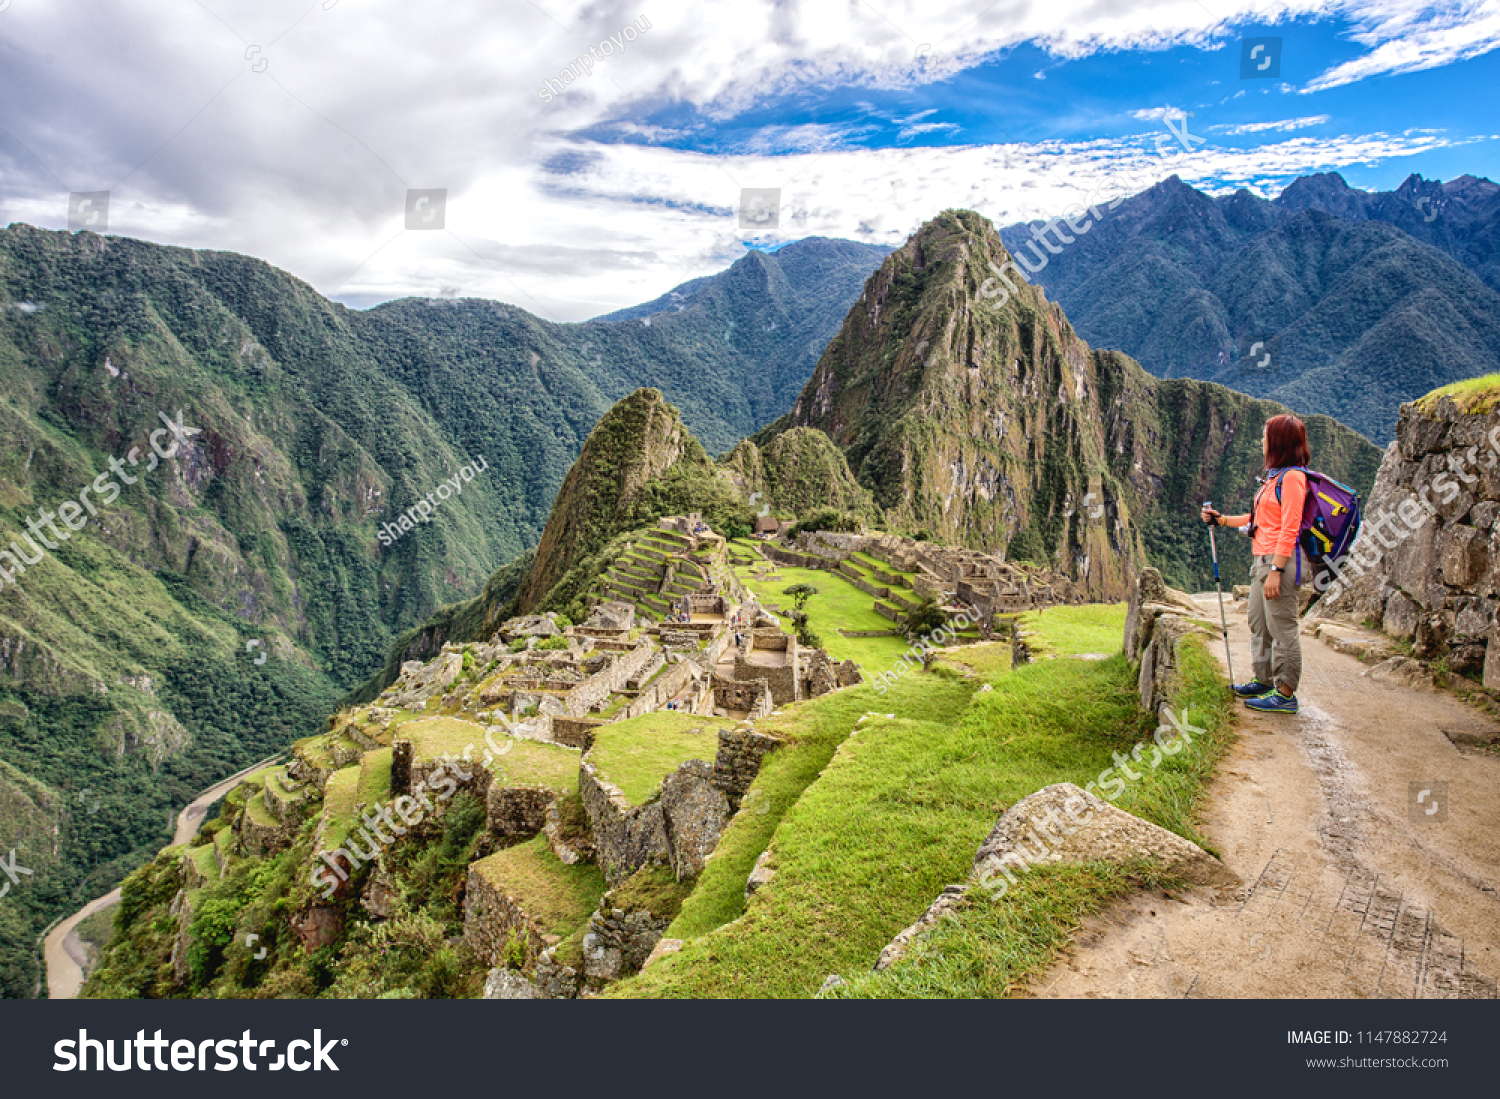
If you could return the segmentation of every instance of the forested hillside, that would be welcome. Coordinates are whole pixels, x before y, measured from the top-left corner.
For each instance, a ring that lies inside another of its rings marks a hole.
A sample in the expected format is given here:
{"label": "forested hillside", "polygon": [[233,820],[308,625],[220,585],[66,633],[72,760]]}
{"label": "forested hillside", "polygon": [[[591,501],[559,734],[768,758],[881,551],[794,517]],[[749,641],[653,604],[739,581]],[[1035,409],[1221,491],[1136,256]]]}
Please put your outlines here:
{"label": "forested hillside", "polygon": [[[725,273],[694,283],[696,302],[619,320],[555,325],[497,301],[401,300],[361,313],[326,300],[298,279],[250,257],[14,225],[0,233],[0,524],[0,568],[17,570],[14,583],[0,584],[0,763],[0,802],[25,808],[0,820],[0,856],[15,847],[22,866],[47,866],[12,889],[0,918],[0,975],[6,995],[29,994],[36,979],[31,940],[50,916],[102,890],[167,839],[170,815],[210,782],[319,728],[338,697],[381,667],[394,636],[446,605],[475,595],[495,570],[536,544],[561,481],[600,414],[642,384],[669,386],[696,433],[725,450],[793,399],[823,330],[832,331],[884,250],[834,241],[808,241],[771,256],[753,252]],[[45,525],[69,500],[84,522],[36,558],[28,521]],[[172,440],[166,421],[182,424],[170,457],[155,457],[149,439]],[[112,477],[110,460],[123,464],[112,495],[89,487]]]}

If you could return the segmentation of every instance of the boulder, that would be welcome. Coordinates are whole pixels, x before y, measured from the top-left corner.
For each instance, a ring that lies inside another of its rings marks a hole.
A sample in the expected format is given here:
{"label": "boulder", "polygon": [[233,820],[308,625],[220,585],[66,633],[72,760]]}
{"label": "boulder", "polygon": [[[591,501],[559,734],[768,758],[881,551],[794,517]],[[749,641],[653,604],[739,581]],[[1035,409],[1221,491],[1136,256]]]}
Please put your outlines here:
{"label": "boulder", "polygon": [[537,999],[541,997],[535,985],[521,973],[515,970],[506,968],[490,969],[484,988],[482,998],[488,1000],[504,1000]]}
{"label": "boulder", "polygon": [[1209,853],[1182,837],[1141,819],[1072,784],[1062,783],[1048,786],[1012,806],[1001,817],[976,854],[970,878],[993,890],[1001,880],[1008,885],[1018,869],[1022,872],[1039,863],[1126,862],[1143,857],[1152,859],[1168,872],[1199,886],[1235,887],[1241,879]]}
{"label": "boulder", "polygon": [[389,690],[391,707],[398,709],[422,709],[429,699],[443,695],[463,672],[463,657],[457,652],[448,652],[425,664],[410,661],[403,665],[401,675]]}
{"label": "boulder", "polygon": [[1450,523],[1444,530],[1438,541],[1438,555],[1444,584],[1466,590],[1472,590],[1484,575],[1488,565],[1488,531],[1483,532],[1471,526]]}
{"label": "boulder", "polygon": [[1385,605],[1385,611],[1381,626],[1388,635],[1399,638],[1409,638],[1414,635],[1422,610],[1421,606],[1400,590],[1395,590],[1390,596]]}
{"label": "boulder", "polygon": [[685,940],[674,938],[663,938],[658,941],[640,967],[644,970],[661,958],[681,951]]}
{"label": "boulder", "polygon": [[747,899],[761,888],[768,884],[774,879],[775,871],[771,864],[771,855],[768,848],[759,855],[747,880],[744,893]]}

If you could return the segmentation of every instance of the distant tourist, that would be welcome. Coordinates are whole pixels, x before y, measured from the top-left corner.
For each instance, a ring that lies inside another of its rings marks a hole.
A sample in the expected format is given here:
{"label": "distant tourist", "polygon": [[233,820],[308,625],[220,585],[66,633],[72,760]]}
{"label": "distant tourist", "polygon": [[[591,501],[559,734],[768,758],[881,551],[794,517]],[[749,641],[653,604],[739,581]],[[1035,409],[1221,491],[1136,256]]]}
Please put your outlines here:
{"label": "distant tourist", "polygon": [[[1300,571],[1298,541],[1308,486],[1305,468],[1312,460],[1303,421],[1285,413],[1271,418],[1265,425],[1263,437],[1264,471],[1251,513],[1229,516],[1207,508],[1201,514],[1205,522],[1232,528],[1250,527],[1253,559],[1248,615],[1252,638],[1253,679],[1231,689],[1256,711],[1297,714],[1299,706],[1295,694],[1303,667],[1298,627]],[[1289,575],[1286,566],[1296,558],[1297,570]]]}

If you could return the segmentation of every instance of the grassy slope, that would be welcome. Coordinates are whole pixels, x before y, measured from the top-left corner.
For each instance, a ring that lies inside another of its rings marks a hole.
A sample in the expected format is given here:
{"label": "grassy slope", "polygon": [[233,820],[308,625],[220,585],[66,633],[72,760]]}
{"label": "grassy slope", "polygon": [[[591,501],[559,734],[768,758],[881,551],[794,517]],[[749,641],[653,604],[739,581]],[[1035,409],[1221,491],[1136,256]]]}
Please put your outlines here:
{"label": "grassy slope", "polygon": [[[769,757],[746,803],[668,935],[690,939],[682,951],[613,991],[620,996],[807,996],[830,974],[866,972],[890,937],[916,919],[943,887],[966,876],[973,852],[1003,809],[1040,787],[1058,781],[1088,782],[1151,729],[1137,707],[1133,675],[1121,655],[1102,661],[1045,660],[992,678],[993,691],[974,693],[977,683],[909,675],[880,700],[868,686],[851,689],[787,709],[781,720],[792,743]],[[1035,902],[1058,930],[1039,934],[1040,947],[1000,934],[997,949],[1014,955],[1004,983],[984,986],[991,995],[1050,955],[1080,915],[1135,880],[1126,872],[1093,868],[1060,892],[1035,891]],[[1191,757],[1179,756],[1127,793],[1124,807],[1191,837],[1194,798],[1220,742],[1213,739]],[[1047,614],[1060,633],[1086,635],[1092,652],[1119,638],[1124,609],[1117,607],[1106,624],[1094,608],[1056,608]],[[739,899],[746,875],[769,837],[777,877],[746,905]],[[1189,670],[1200,679],[1206,701],[1215,681],[1206,658]],[[865,710],[875,708],[896,718],[871,717],[848,734]],[[1034,893],[1027,885],[1007,898],[1013,906]],[[985,926],[972,932],[983,941],[997,934]]]}
{"label": "grassy slope", "polygon": [[585,925],[607,888],[602,873],[593,862],[566,866],[553,854],[544,837],[538,836],[525,842],[498,852],[476,863],[471,867],[518,901],[522,909],[550,933],[566,937]]}
{"label": "grassy slope", "polygon": [[[1174,888],[1179,885],[1148,864],[1123,866],[1095,863],[1076,866],[1041,866],[1020,877],[999,901],[991,899],[982,889],[971,889],[960,909],[914,945],[907,958],[882,973],[862,972],[832,994],[841,998],[976,998],[1025,994],[1029,979],[1046,969],[1068,943],[1084,917],[1101,910],[1109,901],[1142,887]],[[1190,722],[1207,728],[1208,734],[1127,789],[1118,806],[1207,846],[1193,824],[1209,777],[1230,742],[1230,709],[1214,662],[1200,643],[1188,648],[1183,669],[1181,702]]]}
{"label": "grassy slope", "polygon": [[1079,606],[1027,612],[1019,617],[1022,636],[1029,643],[1035,638],[1034,651],[1059,655],[1112,654],[1120,651],[1123,643],[1123,626],[1124,604],[1086,604]]}
{"label": "grassy slope", "polygon": [[[620,787],[632,804],[639,805],[649,800],[660,787],[664,779],[684,761],[694,759],[713,760],[717,752],[716,719],[675,712],[661,711],[600,727],[589,755],[604,777]],[[730,724],[719,718],[717,725]]]}
{"label": "grassy slope", "polygon": [[846,638],[837,632],[838,628],[856,631],[894,629],[898,625],[873,611],[874,598],[854,587],[846,578],[830,572],[781,566],[776,569],[779,580],[761,582],[742,570],[741,578],[747,588],[763,601],[777,604],[785,610],[793,607],[792,597],[782,594],[787,587],[800,583],[810,584],[818,589],[818,594],[809,598],[806,608],[813,628],[823,642],[823,646],[835,660],[853,659],[871,676],[888,667],[907,649],[908,643],[900,637]]}

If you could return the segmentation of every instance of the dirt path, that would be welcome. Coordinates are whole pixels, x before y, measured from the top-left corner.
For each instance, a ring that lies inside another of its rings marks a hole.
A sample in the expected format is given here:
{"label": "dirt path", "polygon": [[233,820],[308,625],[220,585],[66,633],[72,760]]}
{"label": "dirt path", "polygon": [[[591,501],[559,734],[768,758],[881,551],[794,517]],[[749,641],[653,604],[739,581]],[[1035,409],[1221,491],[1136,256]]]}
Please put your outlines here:
{"label": "dirt path", "polygon": [[[1374,683],[1357,660],[1304,635],[1305,671],[1298,717],[1243,712],[1239,741],[1220,765],[1203,830],[1245,884],[1234,897],[1198,891],[1169,899],[1159,894],[1136,897],[1090,922],[1076,939],[1073,951],[1032,985],[1038,997],[1302,997],[1494,998],[1500,958],[1500,754],[1454,743],[1495,734],[1495,723],[1438,691]],[[1248,632],[1241,602],[1229,616],[1236,671],[1248,679]],[[1215,596],[1195,596],[1217,622]]]}
{"label": "dirt path", "polygon": [[[84,967],[90,960],[88,956],[89,948],[77,937],[76,928],[83,920],[103,909],[112,907],[120,901],[120,892],[118,888],[103,896],[95,899],[55,926],[48,934],[43,945],[49,998],[76,998],[84,980]],[[280,758],[279,754],[255,764],[205,790],[180,812],[177,818],[171,846],[185,844],[196,834],[209,807],[236,786],[246,776]]]}

